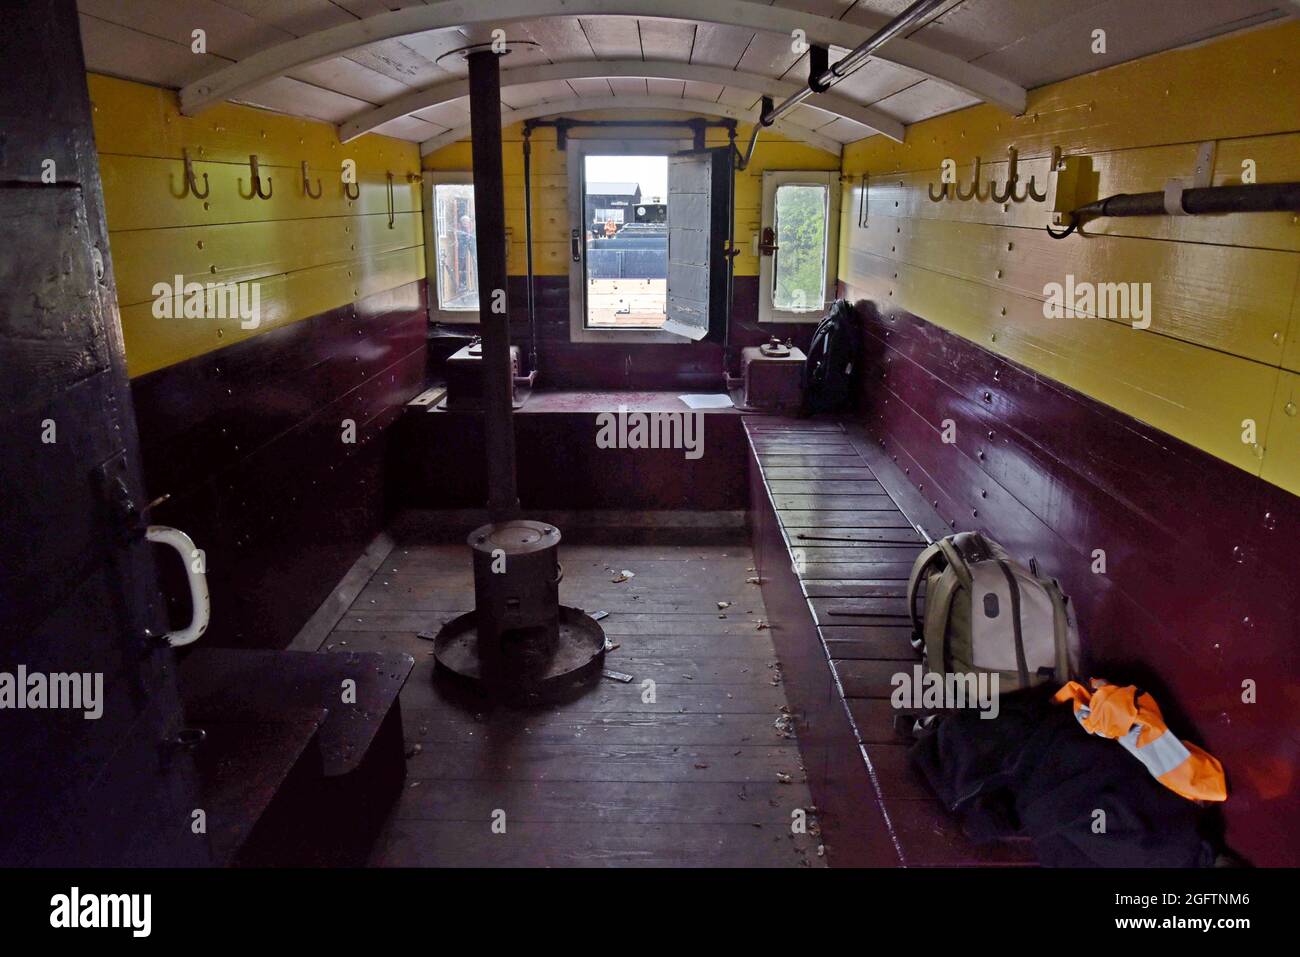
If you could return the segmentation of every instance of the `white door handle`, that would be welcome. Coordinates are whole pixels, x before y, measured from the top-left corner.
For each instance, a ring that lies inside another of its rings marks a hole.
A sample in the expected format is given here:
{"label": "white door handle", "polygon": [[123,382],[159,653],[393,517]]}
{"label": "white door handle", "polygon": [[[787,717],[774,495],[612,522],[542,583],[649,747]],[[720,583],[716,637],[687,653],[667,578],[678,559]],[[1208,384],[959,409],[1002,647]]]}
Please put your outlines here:
{"label": "white door handle", "polygon": [[146,537],[148,541],[169,545],[180,554],[187,575],[192,605],[192,617],[189,625],[184,630],[168,632],[164,637],[170,646],[177,647],[188,645],[196,641],[207,629],[210,616],[210,603],[202,554],[187,534],[172,527],[151,525],[147,527]]}

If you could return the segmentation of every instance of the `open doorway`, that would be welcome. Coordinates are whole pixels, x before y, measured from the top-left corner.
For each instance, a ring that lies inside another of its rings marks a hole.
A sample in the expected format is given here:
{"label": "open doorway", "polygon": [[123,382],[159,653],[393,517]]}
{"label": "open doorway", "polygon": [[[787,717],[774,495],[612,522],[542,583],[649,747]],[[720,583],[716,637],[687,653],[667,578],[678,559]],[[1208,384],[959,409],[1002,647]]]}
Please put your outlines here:
{"label": "open doorway", "polygon": [[582,191],[584,260],[584,325],[592,329],[659,329],[665,324],[667,299],[668,234],[667,215],[668,157],[664,154],[630,155],[605,155],[590,152],[584,156]]}

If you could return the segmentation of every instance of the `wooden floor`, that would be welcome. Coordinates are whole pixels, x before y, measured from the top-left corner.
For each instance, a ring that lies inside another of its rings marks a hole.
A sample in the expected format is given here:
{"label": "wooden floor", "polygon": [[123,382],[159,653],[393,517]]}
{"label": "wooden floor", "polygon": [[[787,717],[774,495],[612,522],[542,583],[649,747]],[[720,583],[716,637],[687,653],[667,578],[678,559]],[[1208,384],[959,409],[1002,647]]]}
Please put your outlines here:
{"label": "wooden floor", "polygon": [[[455,694],[434,682],[431,643],[418,637],[473,605],[469,552],[464,545],[395,547],[328,637],[323,650],[403,650],[418,660],[401,696],[409,759],[407,784],[371,860],[380,866],[822,866],[815,816],[795,740],[778,727],[786,701],[761,598],[748,546],[561,546],[562,603],[610,613],[601,623],[617,648],[607,655],[606,668],[634,675],[630,684],[603,678],[582,697],[550,709],[527,711],[459,706]],[[808,811],[808,833],[791,833],[795,809]],[[493,819],[504,812],[505,833],[493,833]],[[643,700],[646,679],[653,681],[654,700]],[[624,570],[635,572],[628,581],[614,582]]]}

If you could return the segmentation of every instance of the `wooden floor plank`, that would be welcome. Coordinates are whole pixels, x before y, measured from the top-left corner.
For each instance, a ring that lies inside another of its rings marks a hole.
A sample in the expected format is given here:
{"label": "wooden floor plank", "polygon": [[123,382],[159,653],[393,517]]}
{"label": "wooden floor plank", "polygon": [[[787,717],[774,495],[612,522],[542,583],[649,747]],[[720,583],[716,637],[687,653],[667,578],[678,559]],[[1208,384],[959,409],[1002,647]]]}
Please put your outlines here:
{"label": "wooden floor plank", "polygon": [[[630,684],[603,679],[575,698],[547,707],[513,709],[454,691],[436,680],[431,641],[421,638],[473,605],[473,579],[465,545],[408,545],[392,550],[325,641],[332,651],[402,650],[417,661],[402,694],[403,722],[409,749],[407,785],[371,860],[375,864],[465,866],[649,864],[667,866],[821,866],[815,834],[790,838],[791,812],[811,805],[798,745],[785,726],[786,700],[750,549],[733,547],[560,545],[565,571],[560,597],[564,603],[610,613],[601,622],[613,646],[605,666],[634,676]],[[506,811],[507,834],[491,833],[491,814]],[[635,575],[615,583],[625,568]]]}
{"label": "wooden floor plank", "polygon": [[421,821],[394,821],[371,862],[383,866],[414,867],[486,867],[537,866],[571,867],[616,866],[673,867],[695,866],[745,867],[821,866],[825,860],[816,856],[817,837],[809,835],[792,835],[789,827],[731,824],[551,823],[540,824],[521,822],[510,828],[508,814],[506,834],[493,834],[489,820],[472,829],[459,822]]}

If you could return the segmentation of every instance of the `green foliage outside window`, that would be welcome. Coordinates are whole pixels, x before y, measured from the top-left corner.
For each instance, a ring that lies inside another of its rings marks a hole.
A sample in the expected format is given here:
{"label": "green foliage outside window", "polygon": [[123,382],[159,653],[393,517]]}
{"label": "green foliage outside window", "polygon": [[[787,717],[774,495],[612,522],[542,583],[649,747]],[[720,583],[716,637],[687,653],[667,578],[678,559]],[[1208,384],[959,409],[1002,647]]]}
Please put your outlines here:
{"label": "green foliage outside window", "polygon": [[791,185],[778,186],[775,197],[775,226],[776,236],[774,306],[785,311],[818,311],[822,308],[826,270],[826,217],[827,189],[823,185]]}

